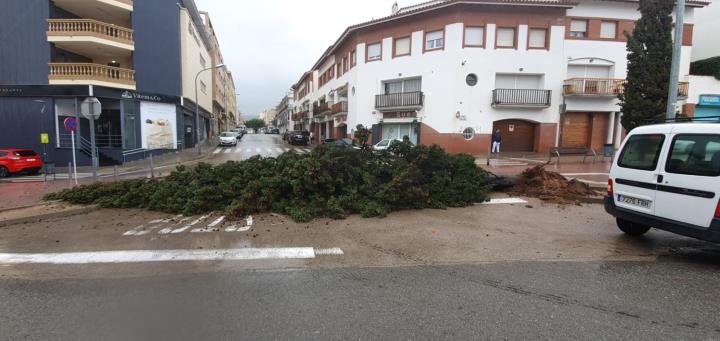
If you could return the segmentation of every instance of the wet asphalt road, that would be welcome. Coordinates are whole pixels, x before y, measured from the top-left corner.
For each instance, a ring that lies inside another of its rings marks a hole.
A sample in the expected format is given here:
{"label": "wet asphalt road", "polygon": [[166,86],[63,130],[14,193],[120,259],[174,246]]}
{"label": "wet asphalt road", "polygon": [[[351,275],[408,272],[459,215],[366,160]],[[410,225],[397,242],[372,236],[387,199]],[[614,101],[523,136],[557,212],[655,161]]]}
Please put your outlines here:
{"label": "wet asphalt road", "polygon": [[689,260],[652,262],[630,262],[534,262],[479,265],[382,268],[356,268],[271,272],[220,273],[105,280],[62,279],[58,280],[0,280],[0,333],[2,339],[59,340],[134,340],[157,339],[190,340],[349,340],[456,340],[489,339],[606,340],[625,339],[638,340],[681,339],[716,340],[720,338],[720,323],[717,318],[719,276],[717,265]]}
{"label": "wet asphalt road", "polygon": [[312,146],[295,146],[283,141],[281,135],[269,134],[245,134],[235,147],[217,147],[213,150],[211,158],[206,161],[217,164],[229,161],[236,161],[246,159],[256,155],[267,157],[275,157],[285,152],[292,150],[298,153],[306,153],[311,150]]}

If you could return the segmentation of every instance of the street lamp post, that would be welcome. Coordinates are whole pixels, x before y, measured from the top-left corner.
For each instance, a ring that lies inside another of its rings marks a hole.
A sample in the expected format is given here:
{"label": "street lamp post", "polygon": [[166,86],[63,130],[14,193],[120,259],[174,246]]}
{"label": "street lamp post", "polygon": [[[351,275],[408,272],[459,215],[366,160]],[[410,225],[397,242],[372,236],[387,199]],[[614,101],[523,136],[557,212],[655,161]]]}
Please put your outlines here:
{"label": "street lamp post", "polygon": [[197,84],[200,74],[205,71],[220,68],[226,66],[223,64],[218,64],[218,65],[200,70],[196,75],[195,80],[195,102],[196,106],[195,115],[195,122],[196,140],[197,138],[196,144],[196,148],[199,156],[202,154],[200,140],[199,109],[198,92],[198,88]]}

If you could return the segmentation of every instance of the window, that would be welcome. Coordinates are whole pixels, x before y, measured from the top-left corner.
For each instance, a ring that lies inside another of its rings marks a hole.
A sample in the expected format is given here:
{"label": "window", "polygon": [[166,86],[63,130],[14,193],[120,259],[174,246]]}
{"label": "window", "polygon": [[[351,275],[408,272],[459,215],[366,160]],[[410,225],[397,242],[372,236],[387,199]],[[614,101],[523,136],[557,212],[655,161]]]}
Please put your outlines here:
{"label": "window", "polygon": [[474,86],[477,84],[478,80],[478,79],[477,75],[473,74],[468,74],[466,77],[466,84],[469,86]]}
{"label": "window", "polygon": [[421,79],[411,79],[403,80],[389,81],[384,83],[385,94],[407,93],[412,92],[417,92],[421,91]]}
{"label": "window", "polygon": [[673,143],[666,167],[666,171],[670,173],[714,177],[720,176],[720,135],[701,135],[678,135],[674,138]]}
{"label": "window", "polygon": [[342,61],[343,63],[343,73],[345,73],[349,70],[348,57],[344,57]]}
{"label": "window", "polygon": [[548,30],[543,28],[540,29],[536,28],[530,28],[528,34],[528,49],[543,49],[547,48],[547,34]]}
{"label": "window", "polygon": [[200,56],[200,63],[203,68],[207,67],[206,66],[206,62],[205,58],[201,55]]}
{"label": "window", "polygon": [[401,38],[398,38],[394,39],[394,56],[397,57],[402,56],[406,56],[411,54],[411,41],[410,37],[405,37]]}
{"label": "window", "polygon": [[367,47],[367,61],[372,61],[381,60],[382,56],[382,47],[381,43],[375,43],[373,44],[369,44]]}
{"label": "window", "polygon": [[497,28],[496,47],[499,48],[515,48],[515,40],[516,28]]}
{"label": "window", "polygon": [[587,20],[581,20],[573,19],[572,21],[571,19],[570,30],[570,37],[580,38],[584,38],[587,37]]}
{"label": "window", "polygon": [[601,23],[600,38],[611,39],[615,39],[617,36],[617,29],[618,23],[615,21],[602,21]]}
{"label": "window", "polygon": [[357,55],[355,50],[352,50],[350,54],[351,63],[351,67],[356,65],[357,61],[356,55]]}
{"label": "window", "polygon": [[533,90],[542,89],[543,83],[543,75],[511,74],[496,74],[495,85],[495,89],[528,89]]}
{"label": "window", "polygon": [[630,137],[623,150],[618,160],[618,166],[626,168],[651,171],[656,169],[660,153],[665,139],[664,135],[655,134],[653,135],[635,135]]}
{"label": "window", "polygon": [[463,136],[465,140],[469,140],[468,141],[473,139],[475,135],[475,132],[473,128],[466,128],[463,132]]}
{"label": "window", "polygon": [[464,34],[464,45],[472,47],[483,47],[485,39],[484,34],[484,27],[466,27]]}
{"label": "window", "polygon": [[337,65],[336,65],[338,77],[342,76],[343,72],[342,74],[342,67],[341,63],[337,63]]}
{"label": "window", "polygon": [[202,81],[200,81],[200,88],[202,92],[202,93],[206,94],[207,89],[206,84]]}
{"label": "window", "polygon": [[425,36],[425,50],[433,50],[442,49],[444,45],[444,31],[435,31],[431,32],[427,32]]}

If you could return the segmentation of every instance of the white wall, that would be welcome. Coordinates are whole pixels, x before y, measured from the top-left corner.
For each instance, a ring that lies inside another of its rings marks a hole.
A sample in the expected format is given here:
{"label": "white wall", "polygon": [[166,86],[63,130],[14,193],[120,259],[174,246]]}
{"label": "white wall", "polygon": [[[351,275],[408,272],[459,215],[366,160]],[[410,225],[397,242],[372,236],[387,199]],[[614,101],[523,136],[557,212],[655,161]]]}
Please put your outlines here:
{"label": "white wall", "polygon": [[690,84],[688,96],[687,103],[697,104],[699,100],[700,95],[720,94],[720,80],[718,80],[712,76],[689,76]]}
{"label": "white wall", "polygon": [[[196,40],[190,33],[187,26],[192,23],[188,11],[184,8],[180,10],[180,29],[181,45],[182,75],[183,85],[182,87],[183,97],[195,102],[195,78],[198,72],[203,69],[200,59],[201,54],[206,62],[206,67],[212,67],[212,59],[206,47],[202,44],[202,40]],[[208,112],[212,112],[212,99],[213,95],[212,70],[202,72],[198,78],[197,87],[198,101],[200,106]],[[206,91],[202,93],[200,82],[206,83]],[[200,32],[196,26],[195,28],[196,35]]]}
{"label": "white wall", "polygon": [[717,36],[720,31],[720,1],[714,0],[710,5],[704,8],[697,9],[695,13],[695,23],[693,35],[693,45],[692,60],[694,61],[717,56],[720,56],[720,45]]}

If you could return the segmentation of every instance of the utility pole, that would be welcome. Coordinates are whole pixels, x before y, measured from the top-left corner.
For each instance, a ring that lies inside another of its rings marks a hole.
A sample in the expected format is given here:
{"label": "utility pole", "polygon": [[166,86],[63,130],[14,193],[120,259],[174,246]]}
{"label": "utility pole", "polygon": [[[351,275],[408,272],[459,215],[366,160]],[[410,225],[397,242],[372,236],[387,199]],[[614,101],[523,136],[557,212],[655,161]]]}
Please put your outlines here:
{"label": "utility pole", "polygon": [[675,12],[676,13],[673,48],[671,70],[667,107],[666,114],[666,119],[671,120],[675,119],[676,115],[676,107],[678,94],[679,80],[679,73],[684,22],[685,0],[677,0]]}

